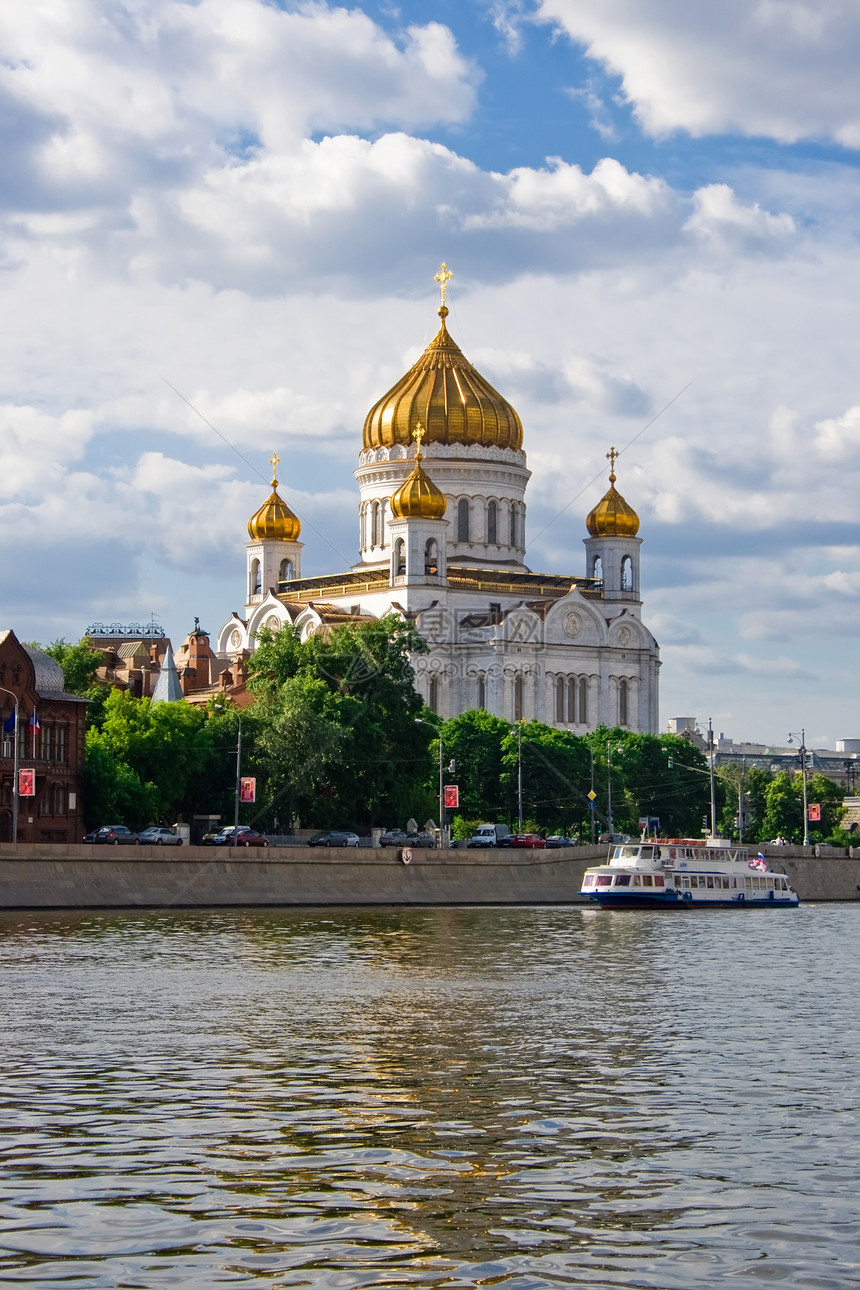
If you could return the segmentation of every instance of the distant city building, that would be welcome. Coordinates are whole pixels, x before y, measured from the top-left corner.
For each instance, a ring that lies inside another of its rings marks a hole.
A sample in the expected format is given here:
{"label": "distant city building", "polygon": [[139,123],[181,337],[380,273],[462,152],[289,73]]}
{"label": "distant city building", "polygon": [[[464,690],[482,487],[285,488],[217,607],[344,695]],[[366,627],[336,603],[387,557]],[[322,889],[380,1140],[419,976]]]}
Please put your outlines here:
{"label": "distant city building", "polygon": [[[600,724],[657,733],[659,646],[641,620],[639,517],[616,489],[616,451],[610,451],[609,489],[585,519],[585,573],[539,574],[526,566],[526,487],[530,476],[523,447],[523,427],[516,411],[467,360],[447,331],[445,294],[448,272],[442,266],[441,328],[414,367],[367,413],[357,471],[360,561],[344,572],[317,577],[303,576],[301,523],[278,493],[277,456],[273,457],[272,493],[248,523],[244,612],[234,612],[218,633],[217,655],[240,667],[254,650],[259,629],[291,625],[305,638],[345,622],[372,621],[392,612],[415,623],[429,650],[413,659],[417,688],[431,709],[446,719],[471,708],[483,708],[508,720],[534,719],[582,734]],[[569,465],[572,487],[578,486],[574,460]]]}
{"label": "distant city building", "polygon": [[[784,771],[801,773],[800,750],[796,744],[777,745],[749,742],[736,742],[721,732],[714,737],[715,766],[736,765],[754,767],[773,773]],[[851,792],[860,785],[860,739],[839,739],[834,750],[806,748],[807,771],[822,774],[845,787]],[[708,751],[708,732],[700,730],[694,718],[677,717],[668,719],[666,732],[687,738],[703,751]]]}
{"label": "distant city building", "polygon": [[[11,629],[0,630],[0,841],[12,840],[14,807],[13,788],[16,759],[19,770],[32,771],[33,796],[19,797],[17,837],[20,842],[62,842],[79,841],[84,834],[79,779],[84,753],[86,699],[65,692],[62,670],[56,662],[41,651],[22,646]],[[17,701],[17,759],[15,753],[14,713]]]}

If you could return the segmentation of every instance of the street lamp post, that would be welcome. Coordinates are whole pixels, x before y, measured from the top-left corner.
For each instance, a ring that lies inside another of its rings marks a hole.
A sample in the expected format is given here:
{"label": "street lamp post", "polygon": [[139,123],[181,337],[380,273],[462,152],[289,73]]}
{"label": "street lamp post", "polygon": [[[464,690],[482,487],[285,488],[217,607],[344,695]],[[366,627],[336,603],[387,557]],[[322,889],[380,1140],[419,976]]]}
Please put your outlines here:
{"label": "street lamp post", "polygon": [[19,753],[19,741],[18,737],[19,723],[19,702],[17,697],[12,691],[0,686],[0,691],[10,695],[13,701],[14,728],[13,739],[13,772],[12,795],[12,841],[17,843],[18,827],[19,799],[18,789]]}
{"label": "street lamp post", "polygon": [[589,747],[591,762],[590,791],[591,793],[589,800],[590,810],[590,836],[591,844],[595,845],[595,812],[594,773],[594,754],[593,749]]}
{"label": "street lamp post", "polygon": [[[802,728],[799,738],[800,739],[799,754],[801,761],[803,800],[803,847],[809,846],[808,813],[807,786],[807,751],[805,743],[805,729]],[[791,744],[798,739],[798,734],[789,732],[787,743]]]}
{"label": "street lamp post", "polygon": [[435,725],[421,718],[415,718],[416,724],[424,724],[434,731],[439,742],[438,790],[440,844],[444,845],[445,839],[444,775],[443,760],[443,741],[441,733]]}
{"label": "street lamp post", "polygon": [[517,724],[518,746],[518,833],[522,834],[523,826],[523,791],[522,768],[522,722]]}
{"label": "street lamp post", "polygon": [[[241,790],[241,764],[242,728],[241,715],[236,711],[238,726],[236,757],[236,771],[234,813],[234,840],[238,831],[240,798]],[[216,703],[212,705],[224,712],[236,710],[228,709],[221,704]]]}
{"label": "street lamp post", "polygon": [[614,826],[612,804],[611,779],[611,756],[612,748],[610,742],[607,748],[607,817],[608,831],[611,837],[614,832]]}
{"label": "street lamp post", "polygon": [[715,785],[715,752],[713,734],[712,721],[709,716],[708,729],[708,746],[710,777],[710,804],[711,838],[716,839],[716,808]]}

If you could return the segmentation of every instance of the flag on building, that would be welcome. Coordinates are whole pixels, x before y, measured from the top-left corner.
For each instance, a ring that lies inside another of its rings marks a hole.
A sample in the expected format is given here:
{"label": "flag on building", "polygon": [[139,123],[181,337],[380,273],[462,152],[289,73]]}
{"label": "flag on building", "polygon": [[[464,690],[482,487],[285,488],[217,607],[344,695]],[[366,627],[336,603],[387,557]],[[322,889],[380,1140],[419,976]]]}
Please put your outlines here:
{"label": "flag on building", "polygon": [[4,723],[3,728],[4,733],[11,734],[15,732],[15,725],[16,711],[13,707],[13,709],[9,716]]}
{"label": "flag on building", "polygon": [[34,733],[40,729],[40,725],[35,708],[31,715],[28,727],[30,731]]}

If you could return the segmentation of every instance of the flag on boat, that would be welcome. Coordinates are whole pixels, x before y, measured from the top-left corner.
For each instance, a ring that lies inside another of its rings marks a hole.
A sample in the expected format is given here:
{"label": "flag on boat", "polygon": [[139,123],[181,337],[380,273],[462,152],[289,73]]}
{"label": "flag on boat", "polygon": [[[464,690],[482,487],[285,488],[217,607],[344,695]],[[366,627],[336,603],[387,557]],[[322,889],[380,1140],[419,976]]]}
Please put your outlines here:
{"label": "flag on boat", "polygon": [[3,728],[4,733],[10,734],[14,733],[15,726],[16,711],[14,707],[9,716],[4,723]]}

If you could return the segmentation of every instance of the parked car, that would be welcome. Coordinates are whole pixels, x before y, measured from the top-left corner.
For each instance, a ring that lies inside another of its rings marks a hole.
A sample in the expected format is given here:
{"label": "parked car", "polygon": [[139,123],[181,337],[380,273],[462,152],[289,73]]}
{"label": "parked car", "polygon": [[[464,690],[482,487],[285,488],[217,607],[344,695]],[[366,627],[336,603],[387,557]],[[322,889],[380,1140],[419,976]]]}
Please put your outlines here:
{"label": "parked car", "polygon": [[358,835],[353,832],[334,830],[316,835],[308,840],[308,846],[343,847],[358,847],[360,839]]}
{"label": "parked car", "polygon": [[396,830],[390,830],[380,836],[379,845],[383,847],[408,845],[409,841],[409,835],[402,830],[394,829]]}
{"label": "parked car", "polygon": [[85,835],[83,839],[84,843],[117,845],[120,844],[139,844],[140,838],[138,834],[121,825],[102,826]]}
{"label": "parked car", "polygon": [[546,838],[546,847],[552,849],[557,849],[578,846],[577,840],[561,835],[551,835]]}
{"label": "parked car", "polygon": [[182,845],[183,839],[170,828],[157,826],[151,826],[140,833],[139,837],[142,844],[151,845]]}
{"label": "parked car", "polygon": [[511,836],[508,827],[503,824],[486,823],[479,825],[472,837],[467,844],[469,848],[485,848],[506,846],[510,844]]}
{"label": "parked car", "polygon": [[404,845],[415,847],[422,847],[433,850],[436,846],[436,840],[433,835],[424,831],[405,835]]}
{"label": "parked car", "polygon": [[543,849],[547,848],[547,841],[540,835],[533,833],[525,833],[511,836],[509,845],[514,848]]}
{"label": "parked car", "polygon": [[213,835],[205,835],[203,840],[204,845],[225,846],[235,846],[248,847],[253,846],[268,847],[268,839],[263,835],[247,825],[239,825],[237,829],[233,825],[222,828],[213,838],[211,842],[206,840]]}

